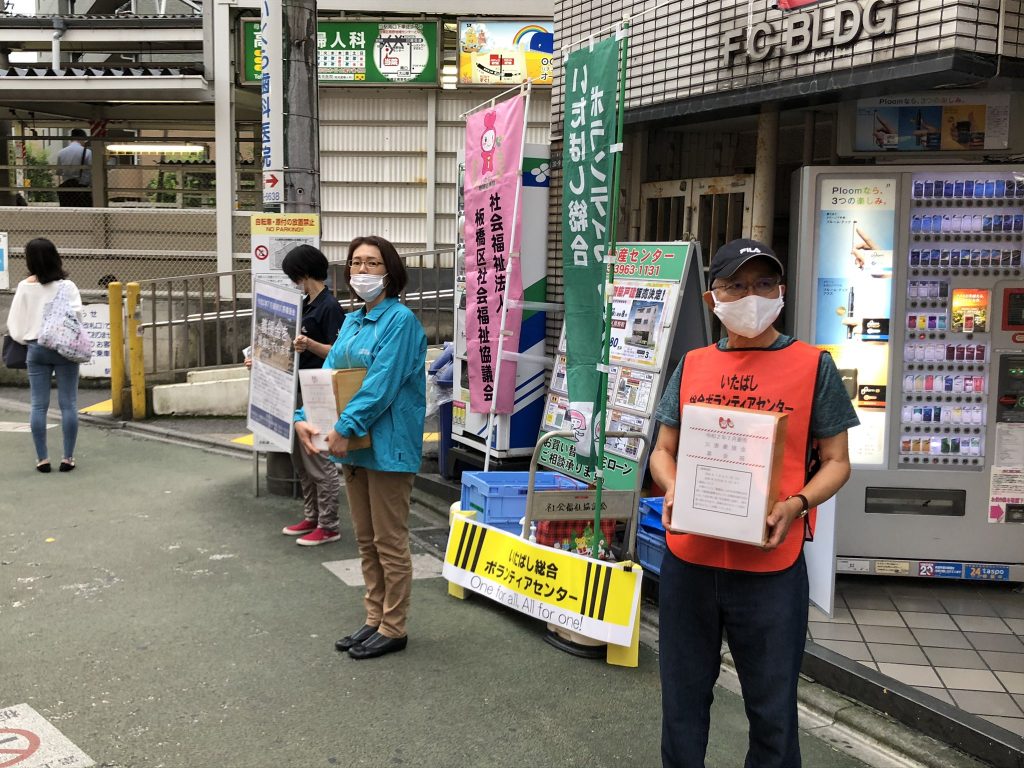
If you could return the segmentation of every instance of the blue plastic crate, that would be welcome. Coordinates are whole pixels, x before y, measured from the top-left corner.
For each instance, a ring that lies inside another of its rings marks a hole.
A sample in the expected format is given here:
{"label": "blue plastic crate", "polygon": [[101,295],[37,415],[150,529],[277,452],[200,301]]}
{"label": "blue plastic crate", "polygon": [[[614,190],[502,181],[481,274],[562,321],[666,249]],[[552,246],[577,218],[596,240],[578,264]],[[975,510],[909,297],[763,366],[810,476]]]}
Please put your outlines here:
{"label": "blue plastic crate", "polygon": [[666,543],[664,534],[652,533],[642,529],[637,532],[636,544],[637,558],[645,571],[656,575],[660,574],[661,567],[666,549]]}
{"label": "blue plastic crate", "polygon": [[662,518],[664,497],[646,497],[640,499],[639,508],[640,513],[639,526],[639,530],[645,530],[649,532],[664,534],[665,530],[662,524]]}
{"label": "blue plastic crate", "polygon": [[[464,472],[462,478],[461,509],[477,511],[477,520],[508,530],[510,525],[514,525],[519,534],[518,523],[525,514],[529,477],[529,472],[500,472]],[[536,491],[579,490],[588,488],[587,483],[553,472],[537,472],[534,487]]]}

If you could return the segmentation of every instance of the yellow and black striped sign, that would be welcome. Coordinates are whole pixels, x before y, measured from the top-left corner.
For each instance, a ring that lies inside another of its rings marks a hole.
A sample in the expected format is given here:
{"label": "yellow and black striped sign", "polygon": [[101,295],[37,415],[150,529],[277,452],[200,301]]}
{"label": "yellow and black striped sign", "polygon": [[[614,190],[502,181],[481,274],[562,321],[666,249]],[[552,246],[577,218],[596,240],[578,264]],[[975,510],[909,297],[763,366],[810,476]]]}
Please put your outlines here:
{"label": "yellow and black striped sign", "polygon": [[478,566],[486,535],[490,529],[486,527],[477,525],[466,525],[461,527],[461,533],[455,555],[454,562],[460,569],[473,572]]}
{"label": "yellow and black striped sign", "polygon": [[634,624],[637,620],[642,572],[638,567],[597,561],[584,556],[535,544],[515,535],[457,515],[452,522],[442,575],[450,581],[520,611],[594,639],[618,645],[630,645]]}

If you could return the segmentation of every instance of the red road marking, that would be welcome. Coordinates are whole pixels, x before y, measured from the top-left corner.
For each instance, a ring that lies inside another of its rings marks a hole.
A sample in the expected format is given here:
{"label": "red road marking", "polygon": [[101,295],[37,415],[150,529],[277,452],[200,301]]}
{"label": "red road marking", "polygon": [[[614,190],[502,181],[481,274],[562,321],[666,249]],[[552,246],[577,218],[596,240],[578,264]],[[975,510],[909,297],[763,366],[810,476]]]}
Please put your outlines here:
{"label": "red road marking", "polygon": [[[29,758],[40,748],[40,738],[34,733],[26,730],[9,728],[0,728],[0,768],[9,768],[18,764]],[[3,738],[8,734],[23,737],[29,744],[25,747],[6,747],[3,745],[15,740]]]}

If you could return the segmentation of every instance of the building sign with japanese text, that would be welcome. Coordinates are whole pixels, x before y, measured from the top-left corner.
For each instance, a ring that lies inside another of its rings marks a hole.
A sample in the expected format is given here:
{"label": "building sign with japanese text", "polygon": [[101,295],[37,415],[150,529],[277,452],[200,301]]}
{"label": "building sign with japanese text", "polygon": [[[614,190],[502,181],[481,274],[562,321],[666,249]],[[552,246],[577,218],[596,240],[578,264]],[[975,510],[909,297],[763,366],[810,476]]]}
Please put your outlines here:
{"label": "building sign with japanese text", "polygon": [[[525,126],[525,96],[520,94],[493,107],[476,111],[466,118],[464,195],[465,209],[466,336],[471,412],[488,413],[511,413],[514,409],[516,369],[515,361],[504,359],[498,372],[499,351],[518,351],[522,310],[511,306],[524,298],[519,258],[509,256],[514,251],[518,252],[521,241],[521,213],[516,209],[521,178],[521,167]],[[504,311],[504,327],[502,323],[503,307],[506,295],[511,303]]]}
{"label": "building sign with japanese text", "polygon": [[447,580],[525,614],[592,639],[622,646],[631,645],[635,623],[639,618],[639,603],[642,573],[639,569],[626,570],[624,566],[591,559],[581,555],[536,544],[505,531],[456,515],[452,522],[442,573]]}
{"label": "building sign with japanese text", "polygon": [[261,19],[249,22],[252,30],[248,38],[256,40],[256,48],[245,61],[251,62],[258,58],[260,64],[253,76],[253,81],[260,84],[261,103],[260,166],[263,184],[262,197],[264,205],[273,206],[283,203],[283,170],[285,166],[284,125],[284,93],[282,51],[282,9],[280,0],[261,0]]}
{"label": "building sign with japanese text", "polygon": [[[321,85],[354,85],[366,84],[435,85],[438,80],[438,26],[436,22],[408,21],[317,21],[317,54],[318,80]],[[262,56],[258,23],[252,20],[242,20],[242,78],[244,83],[255,83],[261,80]]]}

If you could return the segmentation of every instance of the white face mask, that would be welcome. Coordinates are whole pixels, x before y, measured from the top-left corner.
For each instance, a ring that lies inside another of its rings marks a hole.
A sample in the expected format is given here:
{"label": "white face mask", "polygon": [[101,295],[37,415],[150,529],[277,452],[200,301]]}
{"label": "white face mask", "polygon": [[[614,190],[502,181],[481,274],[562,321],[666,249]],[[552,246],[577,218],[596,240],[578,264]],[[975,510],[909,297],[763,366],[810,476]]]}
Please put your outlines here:
{"label": "white face mask", "polygon": [[729,331],[747,338],[755,338],[768,329],[779,315],[784,305],[782,295],[775,298],[767,298],[754,294],[750,294],[738,300],[730,302],[720,302],[712,293],[715,303],[714,312]]}
{"label": "white face mask", "polygon": [[357,274],[350,277],[350,284],[353,289],[364,302],[368,302],[372,301],[379,296],[383,289],[385,276],[381,275],[365,274]]}

